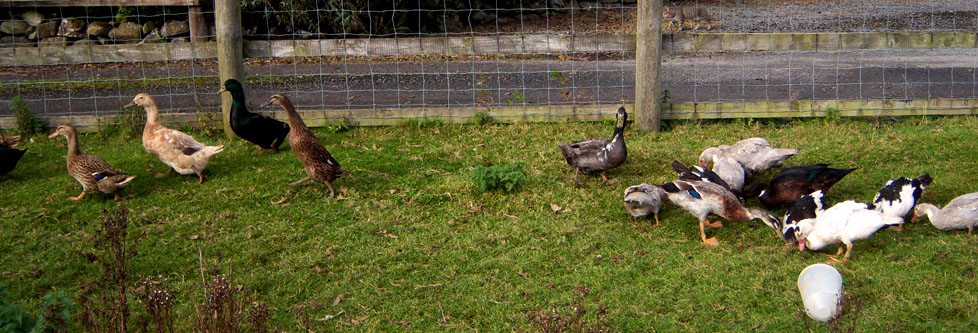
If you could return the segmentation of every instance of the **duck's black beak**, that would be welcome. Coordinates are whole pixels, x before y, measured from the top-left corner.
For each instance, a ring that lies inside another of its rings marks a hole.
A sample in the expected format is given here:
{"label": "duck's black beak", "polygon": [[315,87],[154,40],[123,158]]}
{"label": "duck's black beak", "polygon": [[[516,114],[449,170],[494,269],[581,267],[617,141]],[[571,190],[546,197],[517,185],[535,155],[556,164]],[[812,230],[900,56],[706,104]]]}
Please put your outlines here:
{"label": "duck's black beak", "polygon": [[264,103],[259,106],[259,108],[266,108],[272,105],[273,103],[271,101],[267,101],[269,102]]}
{"label": "duck's black beak", "polygon": [[127,104],[122,108],[128,108],[136,106],[135,102],[131,102]]}

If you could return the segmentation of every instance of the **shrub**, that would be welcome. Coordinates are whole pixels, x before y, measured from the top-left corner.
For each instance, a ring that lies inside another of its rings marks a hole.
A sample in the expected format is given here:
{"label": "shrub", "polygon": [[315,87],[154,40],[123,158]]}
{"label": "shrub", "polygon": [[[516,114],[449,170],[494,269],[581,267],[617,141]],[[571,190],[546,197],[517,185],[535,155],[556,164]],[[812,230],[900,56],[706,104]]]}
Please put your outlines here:
{"label": "shrub", "polygon": [[486,166],[482,165],[476,166],[469,177],[475,182],[476,187],[483,191],[501,189],[511,192],[517,187],[525,181],[526,177],[523,168],[523,162],[517,162],[502,166]]}
{"label": "shrub", "polygon": [[44,122],[35,116],[26,105],[22,98],[18,95],[13,98],[9,101],[10,108],[14,111],[16,120],[16,133],[23,135],[32,135],[41,132],[44,126]]}
{"label": "shrub", "polygon": [[64,296],[62,290],[58,290],[50,293],[42,297],[42,310],[39,320],[27,313],[26,309],[16,304],[7,302],[6,298],[10,296],[0,284],[0,332],[67,332],[70,324],[73,307],[68,297]]}

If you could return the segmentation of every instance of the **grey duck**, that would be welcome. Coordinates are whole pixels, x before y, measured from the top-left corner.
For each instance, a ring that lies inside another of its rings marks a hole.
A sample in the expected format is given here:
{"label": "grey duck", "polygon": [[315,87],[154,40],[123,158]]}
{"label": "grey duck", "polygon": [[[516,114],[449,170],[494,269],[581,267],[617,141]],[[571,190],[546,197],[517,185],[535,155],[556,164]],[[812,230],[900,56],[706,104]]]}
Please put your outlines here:
{"label": "grey duck", "polygon": [[627,118],[627,114],[623,106],[617,110],[617,120],[612,139],[594,138],[584,140],[565,145],[558,145],[567,163],[575,169],[574,183],[582,185],[578,177],[580,173],[589,174],[600,173],[602,178],[607,182],[607,178],[603,172],[621,166],[626,161],[627,151],[623,134]]}

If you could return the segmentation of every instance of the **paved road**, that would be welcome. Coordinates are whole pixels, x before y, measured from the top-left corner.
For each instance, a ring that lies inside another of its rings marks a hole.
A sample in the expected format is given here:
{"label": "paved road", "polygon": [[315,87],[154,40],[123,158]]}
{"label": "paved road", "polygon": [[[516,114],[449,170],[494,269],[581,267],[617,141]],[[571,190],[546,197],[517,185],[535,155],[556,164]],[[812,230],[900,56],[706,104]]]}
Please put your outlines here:
{"label": "paved road", "polygon": [[[566,104],[616,104],[634,102],[634,59],[599,58],[593,61],[559,61],[555,60],[368,63],[276,65],[254,65],[247,68],[248,75],[270,75],[276,78],[248,87],[248,104],[261,104],[272,93],[283,93],[291,97],[301,109],[374,108],[509,105],[524,103],[531,105]],[[827,99],[873,99],[978,98],[978,49],[950,50],[888,50],[872,51],[733,53],[668,56],[663,63],[663,80],[673,102],[740,101]],[[6,101],[21,92],[33,110],[45,115],[106,113],[116,111],[142,89],[141,77],[199,77],[198,82],[174,80],[145,90],[156,96],[162,109],[191,111],[198,107],[211,111],[218,111],[220,100],[213,94],[218,88],[216,65],[133,64],[129,65],[58,67],[7,69],[0,71],[0,114],[9,115],[11,111]],[[23,82],[30,79],[57,80],[70,79],[82,82],[110,82],[104,84],[43,91]]]}

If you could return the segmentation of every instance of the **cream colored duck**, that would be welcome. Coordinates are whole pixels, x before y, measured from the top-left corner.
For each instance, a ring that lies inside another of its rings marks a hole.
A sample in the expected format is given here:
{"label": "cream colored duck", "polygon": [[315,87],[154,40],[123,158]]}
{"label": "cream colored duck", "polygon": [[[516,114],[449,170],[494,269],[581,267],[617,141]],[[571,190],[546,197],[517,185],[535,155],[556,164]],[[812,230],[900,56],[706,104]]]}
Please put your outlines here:
{"label": "cream colored duck", "polygon": [[168,175],[173,170],[184,175],[196,174],[199,178],[198,183],[202,183],[206,177],[203,172],[212,158],[223,150],[223,145],[215,146],[206,146],[187,134],[164,126],[160,123],[158,110],[155,100],[149,95],[145,93],[139,93],[127,107],[137,105],[144,108],[147,114],[147,118],[142,137],[143,146],[146,151],[159,159],[171,168],[164,174],[157,177]]}
{"label": "cream colored duck", "polygon": [[82,199],[89,192],[99,192],[114,195],[114,200],[118,200],[119,196],[117,192],[131,182],[136,176],[123,174],[97,156],[85,153],[80,150],[76,131],[74,127],[68,124],[61,124],[48,138],[54,138],[60,135],[65,137],[68,143],[67,166],[69,174],[77,180],[83,187],[82,193],[77,196],[67,198],[73,201]]}
{"label": "cream colored duck", "polygon": [[790,149],[772,148],[770,144],[766,139],[760,138],[751,138],[739,141],[732,145],[722,145],[705,149],[701,154],[699,158],[699,163],[701,167],[706,168],[713,161],[715,156],[725,157],[729,157],[741,164],[745,172],[748,177],[752,175],[766,171],[773,167],[781,165],[782,161],[798,153],[799,149]]}
{"label": "cream colored duck", "polygon": [[[845,255],[842,261],[847,261],[851,256],[854,241],[866,239],[882,228],[902,223],[902,218],[884,215],[880,212],[868,209],[867,205],[853,201],[843,201],[817,214],[816,218],[804,219],[798,222],[796,234],[800,252],[806,249],[819,250],[830,245],[841,243],[845,245]],[[841,254],[844,248],[840,247],[837,255]]]}
{"label": "cream colored duck", "polygon": [[663,190],[657,186],[651,185],[647,183],[642,184],[629,187],[624,191],[624,204],[626,209],[633,218],[637,218],[645,216],[653,215],[655,223],[653,226],[659,226],[659,221],[658,214],[660,209],[662,197],[665,194]]}
{"label": "cream colored duck", "polygon": [[927,216],[931,223],[938,229],[944,231],[962,229],[967,229],[970,236],[978,221],[978,192],[966,194],[954,199],[941,209],[932,204],[924,203],[918,204],[914,211],[913,222],[921,216]]}

